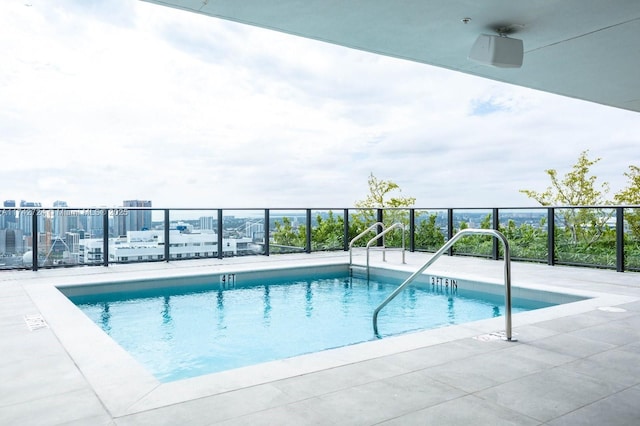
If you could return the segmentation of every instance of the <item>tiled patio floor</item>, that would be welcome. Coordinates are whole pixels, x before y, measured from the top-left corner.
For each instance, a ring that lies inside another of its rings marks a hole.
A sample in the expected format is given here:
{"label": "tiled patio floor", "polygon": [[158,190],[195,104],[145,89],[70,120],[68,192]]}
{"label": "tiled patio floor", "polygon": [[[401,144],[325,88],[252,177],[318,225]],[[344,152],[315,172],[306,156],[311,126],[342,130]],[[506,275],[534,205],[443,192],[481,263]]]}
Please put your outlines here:
{"label": "tiled patio floor", "polygon": [[[285,267],[301,264],[323,264],[349,261],[346,253],[325,253],[211,260],[33,271],[2,271],[0,279],[0,425],[208,425],[213,424],[236,425],[429,425],[540,425],[640,425],[640,274],[513,262],[513,285],[590,294],[591,300],[514,315],[513,322],[516,342],[477,338],[504,329],[504,319],[498,318],[376,341],[162,385],[67,302],[54,285],[136,279],[149,277],[245,270],[260,267]],[[442,257],[432,271],[445,276],[501,280],[503,262],[466,258]],[[388,254],[388,266],[414,271],[429,255],[410,253],[405,266]]]}

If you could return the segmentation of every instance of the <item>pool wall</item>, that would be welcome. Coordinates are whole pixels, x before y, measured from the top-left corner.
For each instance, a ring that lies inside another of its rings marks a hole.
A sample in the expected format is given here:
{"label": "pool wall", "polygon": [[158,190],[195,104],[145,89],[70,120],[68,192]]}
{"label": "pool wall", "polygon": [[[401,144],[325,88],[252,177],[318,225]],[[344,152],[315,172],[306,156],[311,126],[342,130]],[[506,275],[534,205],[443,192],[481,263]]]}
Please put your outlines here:
{"label": "pool wall", "polygon": [[107,282],[96,284],[73,284],[56,286],[65,296],[70,297],[137,291],[154,290],[168,288],[183,287],[187,290],[193,290],[222,289],[229,288],[227,283],[233,278],[234,287],[241,287],[247,283],[254,285],[261,280],[285,279],[291,279],[303,276],[313,276],[319,278],[348,274],[349,270],[348,264],[339,263],[322,266],[293,267],[277,269],[272,268],[258,269],[250,271],[236,270],[230,270],[223,273],[206,273],[169,277],[144,278],[132,280],[121,280],[114,282]]}
{"label": "pool wall", "polygon": [[[251,271],[241,270],[230,270],[223,273],[205,273],[166,277],[145,278],[95,284],[73,284],[56,286],[64,295],[70,298],[79,296],[108,294],[138,291],[160,290],[167,288],[183,287],[187,291],[232,288],[228,285],[233,279],[233,288],[249,285],[258,285],[276,279],[292,279],[311,276],[318,278],[323,278],[350,274],[349,266],[346,262],[320,266],[302,266],[276,269],[272,268],[256,269]],[[503,296],[505,291],[503,281],[480,281],[448,275],[433,275],[425,272],[414,281],[414,285],[424,287],[447,287],[455,285],[458,289]],[[559,305],[584,300],[587,296],[516,286],[512,281],[512,298]],[[386,280],[400,284],[411,274],[407,271],[376,267],[370,267],[370,278],[375,281]],[[353,276],[362,276],[361,271]]]}
{"label": "pool wall", "polygon": [[[451,287],[455,285],[458,289],[463,289],[478,293],[486,293],[495,295],[504,296],[505,292],[505,286],[503,281],[477,281],[479,279],[461,278],[451,275],[436,275],[425,272],[414,281],[413,285],[424,287]],[[579,301],[589,298],[589,296],[585,295],[562,293],[555,291],[540,289],[535,289],[517,286],[512,280],[511,289],[512,298],[526,300],[541,302],[557,305]],[[408,272],[375,267],[370,269],[370,278],[374,280],[391,280],[398,281],[399,284],[410,275]]]}

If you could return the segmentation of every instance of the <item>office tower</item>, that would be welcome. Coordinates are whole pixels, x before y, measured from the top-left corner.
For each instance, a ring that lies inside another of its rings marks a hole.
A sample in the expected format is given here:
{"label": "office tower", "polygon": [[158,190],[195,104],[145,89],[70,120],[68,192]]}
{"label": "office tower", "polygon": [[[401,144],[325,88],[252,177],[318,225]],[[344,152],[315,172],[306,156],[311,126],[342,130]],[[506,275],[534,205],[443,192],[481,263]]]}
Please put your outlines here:
{"label": "office tower", "polygon": [[0,229],[0,255],[22,254],[24,251],[24,242],[22,236],[22,231],[15,229]]}
{"label": "office tower", "polygon": [[60,209],[68,207],[67,202],[65,201],[54,201],[53,206],[53,234],[60,237],[64,236],[64,234],[70,230],[69,225],[70,219],[69,215],[70,211]]}
{"label": "office tower", "polygon": [[21,209],[18,216],[18,228],[22,231],[25,236],[32,236],[32,225],[33,215],[37,213],[37,224],[39,232],[44,232],[45,217],[37,210],[42,207],[41,202],[28,202],[21,199],[20,206]]}
{"label": "office tower", "polygon": [[[152,215],[151,210],[129,210],[128,214],[125,218],[126,226],[126,231],[137,231],[152,229]],[[151,208],[153,202],[146,200],[125,200],[123,203],[123,207],[128,208],[135,207],[142,208],[144,207]]]}
{"label": "office tower", "polygon": [[200,224],[200,229],[203,230],[215,230],[216,228],[216,219],[212,216],[204,216],[199,218]]}
{"label": "office tower", "polygon": [[[0,216],[0,229],[17,229],[17,224],[16,215],[15,211],[11,210],[4,210]],[[3,206],[5,208],[15,208],[16,204],[15,200],[5,200]]]}

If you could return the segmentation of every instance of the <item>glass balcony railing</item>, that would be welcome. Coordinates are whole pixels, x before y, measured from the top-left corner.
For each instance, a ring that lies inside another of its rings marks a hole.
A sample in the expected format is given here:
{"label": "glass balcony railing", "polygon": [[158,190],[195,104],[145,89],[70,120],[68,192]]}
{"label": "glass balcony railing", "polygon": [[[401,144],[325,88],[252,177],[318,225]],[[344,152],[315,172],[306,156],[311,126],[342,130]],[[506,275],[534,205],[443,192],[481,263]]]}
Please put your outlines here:
{"label": "glass balcony railing", "polygon": [[[340,250],[348,250],[349,241],[374,222],[401,223],[405,226],[387,235],[384,242],[387,247],[400,247],[404,238],[408,251],[435,252],[461,228],[484,228],[498,230],[505,234],[511,246],[512,260],[613,269],[620,271],[640,271],[640,206],[593,206],[588,207],[485,208],[311,209],[164,209],[139,207],[115,208],[0,208],[0,270],[47,268],[198,259]],[[501,249],[492,239],[472,238],[460,243],[448,254],[500,259],[502,255]]]}

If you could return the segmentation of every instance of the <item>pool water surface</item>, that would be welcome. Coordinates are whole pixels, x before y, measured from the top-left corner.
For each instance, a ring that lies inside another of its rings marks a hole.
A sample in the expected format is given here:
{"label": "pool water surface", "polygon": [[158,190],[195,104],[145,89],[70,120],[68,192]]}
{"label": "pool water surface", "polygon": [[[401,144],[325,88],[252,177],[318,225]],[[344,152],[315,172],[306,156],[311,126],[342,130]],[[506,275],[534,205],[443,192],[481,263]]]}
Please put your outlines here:
{"label": "pool water surface", "polygon": [[[302,278],[264,284],[249,283],[237,288],[221,289],[219,283],[211,283],[209,290],[178,287],[132,293],[123,292],[69,297],[81,310],[161,381],[167,382],[343,346],[409,332],[469,322],[504,315],[504,296],[478,293],[446,286],[424,284],[408,288],[382,310],[378,318],[379,336],[374,335],[372,324],[373,310],[401,283],[372,281],[344,276],[326,278]],[[550,306],[553,303],[512,299],[512,313]]]}

